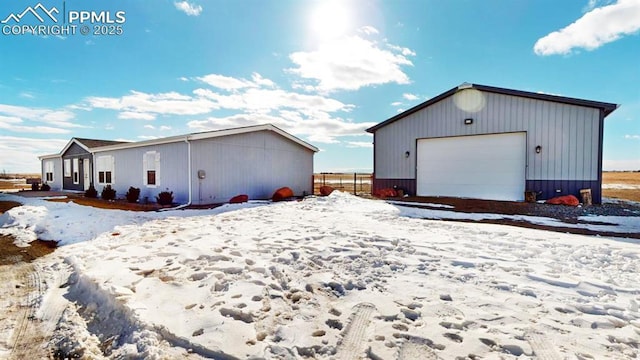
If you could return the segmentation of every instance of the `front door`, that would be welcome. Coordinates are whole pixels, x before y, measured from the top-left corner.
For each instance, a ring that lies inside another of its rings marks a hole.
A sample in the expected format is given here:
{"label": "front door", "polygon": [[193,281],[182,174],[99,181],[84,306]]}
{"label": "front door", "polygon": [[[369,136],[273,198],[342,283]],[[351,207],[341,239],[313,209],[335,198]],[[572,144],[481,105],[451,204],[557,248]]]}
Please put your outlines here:
{"label": "front door", "polygon": [[90,163],[89,159],[83,159],[83,182],[84,190],[88,190],[90,186],[91,180],[90,181],[91,176],[90,167]]}

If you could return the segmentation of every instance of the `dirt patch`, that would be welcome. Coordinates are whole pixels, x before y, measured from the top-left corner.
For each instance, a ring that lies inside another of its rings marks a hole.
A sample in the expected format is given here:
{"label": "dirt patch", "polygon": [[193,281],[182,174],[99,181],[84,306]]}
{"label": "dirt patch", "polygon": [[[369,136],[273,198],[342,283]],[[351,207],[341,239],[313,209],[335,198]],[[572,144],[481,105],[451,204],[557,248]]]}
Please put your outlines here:
{"label": "dirt patch", "polygon": [[13,237],[5,235],[0,235],[0,265],[7,265],[16,264],[22,262],[30,262],[35,259],[51,253],[56,249],[56,242],[52,241],[47,241],[37,240],[30,243],[30,246],[26,247],[19,247],[15,245]]}
{"label": "dirt patch", "polygon": [[0,215],[14,207],[21,206],[21,204],[17,202],[9,201],[0,201]]}
{"label": "dirt patch", "polygon": [[67,198],[61,199],[48,199],[48,201],[57,202],[73,202],[80,205],[89,206],[105,209],[114,209],[134,211],[155,211],[163,207],[154,203],[146,204],[130,203],[125,200],[117,200],[111,201],[95,198],[87,198],[82,196],[68,195]]}

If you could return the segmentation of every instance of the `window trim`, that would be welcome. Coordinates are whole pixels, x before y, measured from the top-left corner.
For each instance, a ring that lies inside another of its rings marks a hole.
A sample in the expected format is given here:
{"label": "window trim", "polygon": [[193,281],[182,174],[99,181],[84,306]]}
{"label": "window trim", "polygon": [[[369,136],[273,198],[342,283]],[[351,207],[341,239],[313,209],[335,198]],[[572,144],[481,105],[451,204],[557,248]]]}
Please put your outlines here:
{"label": "window trim", "polygon": [[45,168],[44,174],[45,176],[44,183],[50,182],[54,182],[55,177],[54,179],[55,166],[53,161],[47,161],[44,166]]}
{"label": "window trim", "polygon": [[[107,185],[113,185],[114,183],[115,163],[113,155],[103,155],[99,156],[96,156],[96,162],[95,166],[97,175],[97,184],[106,186]],[[112,180],[109,182],[106,180]],[[102,180],[101,177],[101,172],[102,174]]]}
{"label": "window trim", "polygon": [[[143,153],[143,173],[142,171],[143,179],[143,184],[148,188],[156,188],[160,186],[160,153],[155,150]],[[154,184],[149,184],[149,174],[150,170],[154,172]],[[153,160],[151,165],[149,161],[151,157]]]}
{"label": "window trim", "polygon": [[79,158],[73,158],[73,167],[72,172],[73,184],[80,184],[79,167]]}
{"label": "window trim", "polygon": [[64,159],[63,161],[64,173],[64,177],[71,177],[71,159]]}

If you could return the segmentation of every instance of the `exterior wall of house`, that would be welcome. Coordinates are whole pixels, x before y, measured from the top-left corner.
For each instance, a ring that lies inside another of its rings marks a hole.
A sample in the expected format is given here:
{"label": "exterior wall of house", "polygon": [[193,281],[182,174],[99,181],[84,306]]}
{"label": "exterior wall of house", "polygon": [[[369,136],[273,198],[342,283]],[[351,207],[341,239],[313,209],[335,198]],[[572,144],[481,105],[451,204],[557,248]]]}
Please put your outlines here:
{"label": "exterior wall of house", "polygon": [[[104,156],[113,156],[112,188],[116,190],[117,198],[123,198],[131,186],[140,188],[140,201],[148,200],[150,202],[156,202],[156,196],[163,191],[172,191],[174,196],[174,203],[186,203],[188,199],[188,155],[186,141],[166,144],[154,145],[116,150],[100,151],[95,153],[96,164],[99,162],[98,158]],[[156,174],[156,185],[146,185],[145,180],[144,159],[145,153],[155,151],[158,155],[159,168]],[[96,190],[100,193],[106,184],[99,183],[98,166],[94,166],[93,173],[96,184]]]}
{"label": "exterior wall of house", "polygon": [[[52,158],[46,158],[41,161],[41,184],[47,183],[50,187],[52,191],[58,191],[62,190],[62,161],[60,157],[54,157]],[[53,166],[53,181],[46,181],[46,172],[49,166]]]}
{"label": "exterior wall of house", "polygon": [[[89,159],[90,167],[92,167],[92,154],[88,152],[77,144],[73,143],[62,156],[62,163],[61,167],[63,182],[62,180],[64,190],[84,191],[85,187],[84,185],[85,179],[83,165],[83,159]],[[70,169],[70,176],[64,176],[64,159],[69,159]],[[76,185],[74,182],[74,173],[77,169],[78,175],[78,180]],[[75,166],[74,159],[78,159],[77,163],[78,167],[76,170]],[[90,184],[92,180],[90,176],[89,180]]]}
{"label": "exterior wall of house", "polygon": [[[544,199],[559,195],[574,194],[581,188],[592,188],[594,202],[601,202],[601,143],[603,115],[599,109],[488,92],[480,92],[482,97],[459,95],[469,90],[464,90],[376,130],[374,152],[375,189],[393,186],[397,183],[415,193],[417,139],[470,135],[488,134],[525,131],[527,135],[526,150],[526,190],[541,191],[540,198]],[[473,125],[464,125],[464,118],[473,118]],[[535,146],[541,146],[541,153],[536,153]],[[405,157],[406,150],[411,154]]]}
{"label": "exterior wall of house", "polygon": [[[241,134],[191,141],[193,198],[193,204],[205,204],[226,202],[235,195],[246,194],[252,199],[266,199],[271,197],[274,191],[283,186],[290,187],[296,195],[312,194],[313,158],[314,152],[271,131],[258,131]],[[207,176],[203,179],[198,179],[198,170],[204,170]]]}

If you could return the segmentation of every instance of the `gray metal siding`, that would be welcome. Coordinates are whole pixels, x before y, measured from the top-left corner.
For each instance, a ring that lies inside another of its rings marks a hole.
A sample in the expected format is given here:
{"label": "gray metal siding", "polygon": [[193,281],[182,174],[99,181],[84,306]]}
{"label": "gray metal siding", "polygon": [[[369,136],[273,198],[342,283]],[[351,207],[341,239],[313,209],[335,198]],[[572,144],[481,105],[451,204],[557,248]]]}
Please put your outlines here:
{"label": "gray metal siding", "polygon": [[[270,131],[259,131],[249,133],[199,140],[191,142],[193,180],[193,203],[216,203],[225,202],[235,195],[246,194],[252,199],[263,199],[270,198],[276,189],[286,186],[291,188],[296,195],[312,194],[313,158],[314,152]],[[198,170],[206,171],[206,179],[198,179],[197,174]]]}
{"label": "gray metal siding", "polygon": [[[451,96],[407,116],[399,121],[393,122],[377,130],[375,136],[375,178],[386,179],[416,179],[416,144],[418,138],[428,138],[527,131],[527,180],[579,180],[590,181],[598,179],[600,113],[598,109],[494,93],[482,92],[486,104],[479,112],[467,112],[457,107]],[[464,118],[473,118],[473,125],[463,125]],[[543,148],[540,154],[535,154],[535,148],[538,144]],[[411,153],[407,159],[404,154],[407,150]]]}
{"label": "gray metal siding", "polygon": [[75,143],[73,143],[62,156],[66,158],[70,156],[79,155],[85,155],[90,154],[89,152]]}
{"label": "gray metal siding", "polygon": [[[140,200],[143,201],[145,197],[151,202],[156,202],[155,196],[165,190],[173,191],[175,203],[186,203],[188,199],[188,155],[186,142],[173,143],[99,152],[94,155],[96,159],[101,156],[110,155],[114,156],[113,187],[118,198],[124,197],[130,186],[140,188]],[[157,179],[158,183],[157,187],[149,187],[144,184],[143,155],[149,151],[157,151],[160,155],[160,164],[159,175]],[[96,180],[96,188],[99,194],[105,185],[97,185],[98,173],[97,165],[93,167],[93,175]]]}
{"label": "gray metal siding", "polygon": [[[41,180],[42,184],[47,183],[50,187],[52,191],[58,191],[62,190],[62,174],[63,176],[62,167],[62,158],[51,158],[49,159],[43,159],[41,162]],[[54,169],[54,175],[53,182],[47,182],[46,180],[45,171],[46,167],[45,163],[53,163]]]}

